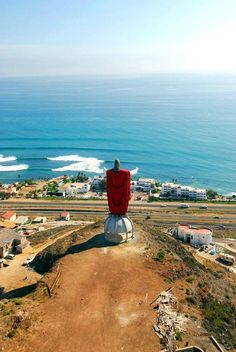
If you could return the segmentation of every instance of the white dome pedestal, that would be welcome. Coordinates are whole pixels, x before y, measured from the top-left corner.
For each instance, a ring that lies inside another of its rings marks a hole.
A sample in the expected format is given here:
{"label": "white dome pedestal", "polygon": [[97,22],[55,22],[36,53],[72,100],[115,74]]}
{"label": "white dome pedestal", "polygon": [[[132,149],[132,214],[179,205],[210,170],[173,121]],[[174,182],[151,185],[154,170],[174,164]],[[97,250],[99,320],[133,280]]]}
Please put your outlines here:
{"label": "white dome pedestal", "polygon": [[126,215],[117,215],[109,214],[105,222],[104,228],[105,238],[107,241],[119,244],[120,243],[126,242],[134,238],[134,228],[132,220]]}

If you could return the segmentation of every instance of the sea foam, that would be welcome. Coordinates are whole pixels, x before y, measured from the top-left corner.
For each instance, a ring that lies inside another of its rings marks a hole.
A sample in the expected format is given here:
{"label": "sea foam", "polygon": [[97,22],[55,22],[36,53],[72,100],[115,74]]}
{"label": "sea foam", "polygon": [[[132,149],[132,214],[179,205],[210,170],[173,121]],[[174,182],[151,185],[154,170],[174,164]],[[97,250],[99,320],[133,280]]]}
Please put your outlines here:
{"label": "sea foam", "polygon": [[17,158],[14,156],[10,156],[4,157],[1,153],[0,156],[0,162],[6,162],[15,161]]}
{"label": "sea foam", "polygon": [[61,167],[52,169],[52,171],[64,172],[65,171],[83,171],[95,173],[103,173],[104,169],[101,167],[104,162],[103,160],[100,160],[96,158],[90,157],[82,157],[78,155],[66,155],[68,156],[49,157],[48,160],[57,161],[76,161],[76,163],[74,163]]}
{"label": "sea foam", "polygon": [[0,165],[0,172],[4,172],[17,171],[25,170],[29,168],[29,165],[25,164],[17,164],[19,165],[15,164],[17,165],[12,165],[6,166]]}

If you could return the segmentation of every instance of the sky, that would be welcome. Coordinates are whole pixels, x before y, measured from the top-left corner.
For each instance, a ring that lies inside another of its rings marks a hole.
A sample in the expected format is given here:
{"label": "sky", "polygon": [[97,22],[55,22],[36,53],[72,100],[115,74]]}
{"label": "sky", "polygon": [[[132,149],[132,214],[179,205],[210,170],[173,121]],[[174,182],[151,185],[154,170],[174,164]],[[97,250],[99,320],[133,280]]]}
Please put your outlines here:
{"label": "sky", "polygon": [[0,0],[0,77],[15,76],[77,75],[104,74],[150,74],[162,72],[236,72],[236,0],[41,0],[37,1],[27,0]]}

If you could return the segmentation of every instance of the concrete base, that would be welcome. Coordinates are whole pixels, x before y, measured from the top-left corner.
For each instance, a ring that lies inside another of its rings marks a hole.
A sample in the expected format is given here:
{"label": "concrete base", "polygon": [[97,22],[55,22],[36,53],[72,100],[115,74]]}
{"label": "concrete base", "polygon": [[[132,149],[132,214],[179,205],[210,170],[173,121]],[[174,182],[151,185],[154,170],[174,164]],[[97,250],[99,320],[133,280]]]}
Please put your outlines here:
{"label": "concrete base", "polygon": [[134,238],[134,229],[132,220],[127,216],[125,215],[121,215],[121,216],[110,214],[107,219],[106,219],[104,228],[105,238],[107,241],[119,244],[119,243],[126,242]]}

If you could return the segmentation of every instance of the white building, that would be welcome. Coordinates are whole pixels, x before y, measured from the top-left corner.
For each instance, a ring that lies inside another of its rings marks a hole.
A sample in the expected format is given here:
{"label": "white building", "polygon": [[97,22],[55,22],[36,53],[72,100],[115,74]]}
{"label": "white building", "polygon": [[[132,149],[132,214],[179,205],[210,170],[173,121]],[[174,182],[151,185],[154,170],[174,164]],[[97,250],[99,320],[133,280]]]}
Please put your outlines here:
{"label": "white building", "polygon": [[177,198],[187,198],[195,200],[206,200],[207,198],[206,189],[192,188],[194,187],[189,186],[185,186],[177,184],[171,183],[164,183],[162,184],[161,195],[162,197]]}
{"label": "white building", "polygon": [[195,227],[191,227],[193,226],[183,224],[179,224],[176,230],[175,231],[176,237],[184,242],[190,243],[192,245],[196,246],[207,245],[211,243],[212,241],[212,231],[208,228],[200,227],[202,228]]}
{"label": "white building", "polygon": [[65,193],[67,197],[75,197],[77,195],[78,191],[78,186],[75,184],[71,184],[70,186],[66,188]]}
{"label": "white building", "polygon": [[45,223],[47,220],[47,218],[45,217],[36,217],[33,221],[33,223]]}
{"label": "white building", "polygon": [[95,176],[92,181],[91,183],[93,187],[98,188],[99,188],[101,181],[103,181],[105,177],[100,175],[101,176]]}
{"label": "white building", "polygon": [[86,183],[84,184],[83,184],[81,188],[78,189],[78,193],[85,193],[89,192],[91,188],[90,184]]}
{"label": "white building", "polygon": [[19,216],[15,221],[16,224],[19,225],[23,225],[27,223],[28,221],[28,216]]}
{"label": "white building", "polygon": [[156,183],[155,179],[143,178],[139,178],[138,181],[131,181],[131,190],[134,191],[145,192],[149,192],[155,188],[155,183]]}

